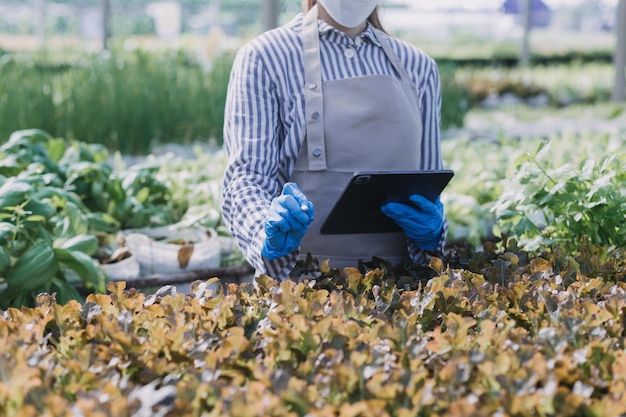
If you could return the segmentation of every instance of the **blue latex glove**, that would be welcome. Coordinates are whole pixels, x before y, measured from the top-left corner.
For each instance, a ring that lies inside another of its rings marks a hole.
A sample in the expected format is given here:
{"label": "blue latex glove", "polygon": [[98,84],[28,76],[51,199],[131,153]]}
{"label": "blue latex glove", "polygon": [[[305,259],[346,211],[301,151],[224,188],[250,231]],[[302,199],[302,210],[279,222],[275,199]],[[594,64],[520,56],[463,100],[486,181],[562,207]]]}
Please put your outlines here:
{"label": "blue latex glove", "polygon": [[266,219],[264,229],[265,227],[266,238],[262,250],[262,254],[266,259],[273,260],[291,253],[298,247],[314,217],[314,209],[313,205],[300,190],[295,183],[288,182],[283,186],[282,194],[272,200]]}
{"label": "blue latex glove", "polygon": [[434,203],[421,195],[414,194],[409,197],[412,205],[394,202],[385,203],[381,208],[384,214],[393,219],[404,231],[407,236],[414,241],[419,248],[426,250],[433,250],[438,248],[441,237],[444,219],[444,214],[443,205],[438,197]]}

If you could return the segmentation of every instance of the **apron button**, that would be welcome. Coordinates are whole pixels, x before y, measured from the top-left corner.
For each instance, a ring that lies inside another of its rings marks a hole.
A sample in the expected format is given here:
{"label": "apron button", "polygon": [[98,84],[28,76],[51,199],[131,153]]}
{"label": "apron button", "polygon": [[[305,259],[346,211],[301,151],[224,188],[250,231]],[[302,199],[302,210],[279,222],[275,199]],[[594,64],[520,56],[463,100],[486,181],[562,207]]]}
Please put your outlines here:
{"label": "apron button", "polygon": [[352,58],[356,55],[356,51],[352,48],[349,48],[344,51],[344,56],[347,58]]}
{"label": "apron button", "polygon": [[320,115],[319,112],[313,112],[311,116],[312,118],[312,119],[316,120],[319,119]]}
{"label": "apron button", "polygon": [[319,158],[322,154],[322,153],[321,149],[317,148],[318,149],[314,149],[312,153],[314,157]]}

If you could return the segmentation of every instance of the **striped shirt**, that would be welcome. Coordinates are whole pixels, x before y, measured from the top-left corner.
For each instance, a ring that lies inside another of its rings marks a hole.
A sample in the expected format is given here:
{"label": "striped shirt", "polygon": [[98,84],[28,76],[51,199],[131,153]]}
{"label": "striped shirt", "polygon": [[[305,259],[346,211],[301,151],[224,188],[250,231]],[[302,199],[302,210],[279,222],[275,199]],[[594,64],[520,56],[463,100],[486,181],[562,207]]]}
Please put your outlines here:
{"label": "striped shirt", "polygon": [[[265,238],[264,223],[272,199],[280,194],[284,184],[290,177],[305,136],[303,43],[301,28],[304,14],[300,13],[286,25],[264,33],[239,49],[232,67],[225,108],[224,143],[228,158],[222,189],[221,204],[224,221],[236,240],[243,255],[254,268],[279,280],[286,278],[295,265],[297,253],[270,261],[262,257],[261,252]],[[427,54],[410,44],[382,33],[368,23],[366,30],[354,40],[323,21],[318,20],[320,36],[320,49],[322,81],[372,75],[396,75],[392,65],[375,36],[385,36],[412,80],[417,85],[423,126],[422,169],[439,169],[443,167],[440,149],[440,132],[439,127],[441,103],[439,75],[436,63]],[[429,260],[428,255],[409,241],[408,250],[413,261],[421,265]],[[345,57],[343,52],[347,45],[359,49],[359,59]],[[446,221],[440,244],[442,254],[447,231]]]}

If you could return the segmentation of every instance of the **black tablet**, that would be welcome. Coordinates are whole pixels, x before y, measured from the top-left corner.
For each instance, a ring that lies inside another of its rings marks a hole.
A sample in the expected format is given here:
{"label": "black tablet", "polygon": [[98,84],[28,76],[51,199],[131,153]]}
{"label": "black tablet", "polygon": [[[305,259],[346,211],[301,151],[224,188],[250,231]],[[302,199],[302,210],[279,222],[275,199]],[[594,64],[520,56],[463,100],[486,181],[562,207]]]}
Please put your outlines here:
{"label": "black tablet", "polygon": [[434,202],[455,174],[452,170],[437,170],[433,171],[360,171],[355,173],[321,227],[321,234],[385,233],[401,231],[400,227],[380,210],[381,205],[387,202],[400,202],[409,204],[409,196],[413,194],[420,194]]}

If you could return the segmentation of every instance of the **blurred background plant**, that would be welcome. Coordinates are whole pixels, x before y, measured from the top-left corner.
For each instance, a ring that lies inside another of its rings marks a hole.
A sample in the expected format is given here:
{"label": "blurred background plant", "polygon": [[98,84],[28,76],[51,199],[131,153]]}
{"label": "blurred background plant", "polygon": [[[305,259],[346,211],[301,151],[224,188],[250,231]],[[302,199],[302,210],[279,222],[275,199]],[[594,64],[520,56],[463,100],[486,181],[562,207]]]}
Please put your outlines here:
{"label": "blurred background plant", "polygon": [[[57,137],[104,144],[109,150],[144,156],[162,144],[212,143],[217,149],[221,144],[223,108],[230,69],[236,49],[255,34],[290,20],[300,9],[300,0],[182,0],[176,1],[122,0],[0,0],[0,143],[16,130],[39,128]],[[551,110],[582,103],[592,104],[609,101],[613,90],[616,13],[616,0],[530,1],[530,21],[524,33],[521,0],[516,8],[501,0],[446,2],[431,7],[409,0],[381,2],[381,15],[386,29],[429,53],[439,64],[442,88],[442,130],[465,128],[468,113],[515,103]],[[528,63],[520,65],[522,52],[528,56]]]}
{"label": "blurred background plant", "polygon": [[158,53],[137,50],[125,53],[79,54],[66,62],[44,53],[5,55],[0,61],[0,137],[6,138],[11,132],[33,126],[59,136],[105,145],[109,149],[139,155],[149,153],[152,146],[164,143],[177,143],[188,144],[197,141],[209,141],[220,145],[225,94],[232,59],[230,54],[225,54],[215,61],[211,72],[206,72],[194,58],[183,51],[166,51]]}

